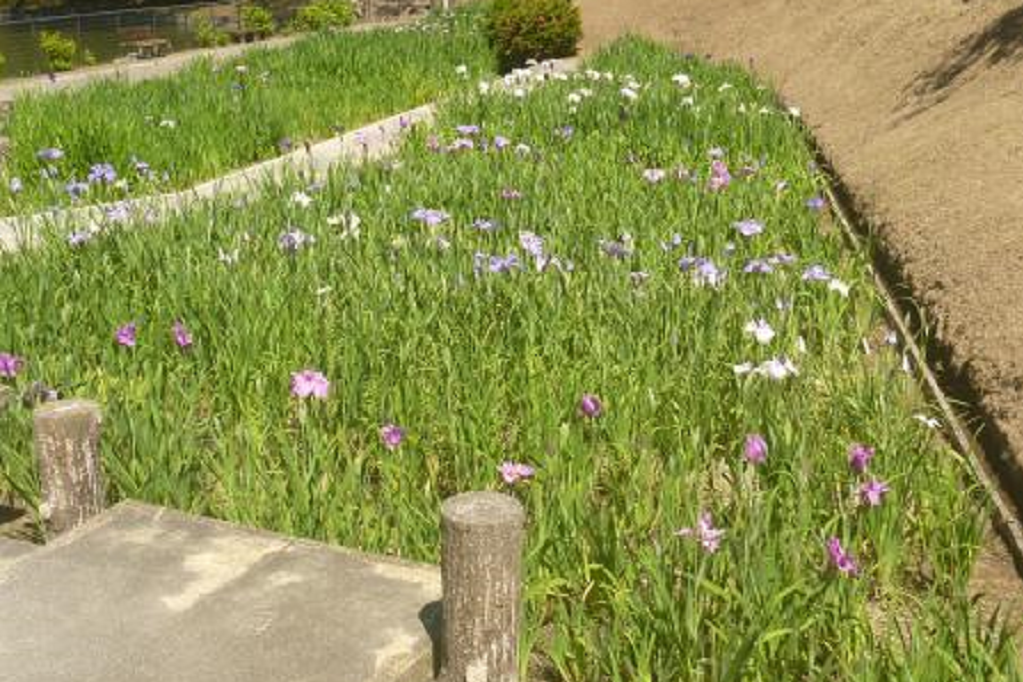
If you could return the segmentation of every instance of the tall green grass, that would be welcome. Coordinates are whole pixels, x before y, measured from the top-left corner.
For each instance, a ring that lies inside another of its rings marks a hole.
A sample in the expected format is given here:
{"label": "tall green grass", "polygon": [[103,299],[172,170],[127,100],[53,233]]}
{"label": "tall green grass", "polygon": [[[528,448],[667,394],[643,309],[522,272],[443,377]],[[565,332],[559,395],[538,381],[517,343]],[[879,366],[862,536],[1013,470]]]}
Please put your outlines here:
{"label": "tall green grass", "polygon": [[[436,561],[439,508],[444,497],[466,489],[503,488],[522,499],[529,513],[524,663],[566,680],[1018,680],[1015,646],[1000,622],[979,620],[965,588],[985,522],[987,505],[965,463],[914,416],[928,410],[897,346],[889,344],[864,255],[845,251],[827,213],[806,207],[822,186],[798,126],[743,72],[681,57],[631,38],[598,54],[577,77],[452,98],[434,130],[413,130],[395,160],[338,171],[322,189],[292,182],[240,207],[219,203],[155,226],[112,227],[77,248],[55,235],[42,250],[0,259],[0,349],[26,358],[18,389],[37,381],[101,401],[106,411],[104,460],[114,494],[369,550]],[[3,485],[36,503],[27,410],[0,416]],[[328,400],[297,399],[288,392],[292,372],[318,369],[332,382]],[[715,553],[675,531],[694,527],[703,511],[725,532]],[[799,369],[782,381],[734,368],[784,355]],[[824,547],[831,536],[839,538],[860,567],[856,577],[835,570]],[[878,508],[857,502],[857,486],[873,476],[892,488]],[[535,478],[507,487],[496,471],[506,459],[533,465]],[[543,236],[545,254],[562,259],[541,271],[522,245],[525,231]],[[784,252],[798,259],[763,275],[743,272],[749,261]],[[865,476],[851,470],[846,453],[857,442],[877,449]],[[761,466],[744,460],[745,437],[762,433],[770,451]],[[701,285],[690,257],[709,257],[727,277]],[[733,181],[719,192],[708,187],[712,156],[729,166]],[[378,429],[389,422],[405,428],[407,437],[395,451],[382,444]],[[293,253],[281,248],[280,235],[298,228],[316,239]],[[114,331],[131,320],[139,324],[136,348],[117,346]],[[777,333],[767,345],[758,344],[745,327],[763,317]],[[188,325],[196,342],[183,352],[170,335],[175,319]],[[599,395],[604,411],[593,419],[579,413],[581,395]],[[515,253],[523,267],[495,274],[490,257]],[[450,215],[432,227],[412,217],[419,208]],[[734,223],[761,220],[763,234],[743,238]],[[840,284],[805,279],[814,264],[828,269]],[[695,83],[685,90],[670,79],[681,71]],[[644,180],[644,170],[668,170],[661,182]],[[290,199],[300,190],[314,199],[307,208]]]}
{"label": "tall green grass", "polygon": [[[21,96],[0,131],[11,140],[10,159],[0,167],[0,213],[15,213],[77,203],[112,200],[158,190],[183,188],[229,171],[434,100],[469,81],[491,76],[494,62],[476,28],[478,12],[464,11],[454,14],[439,14],[414,26],[358,32],[318,33],[285,48],[252,50],[240,58],[219,64],[204,58],[171,77],[135,83],[107,79],[78,90]],[[91,182],[85,195],[74,200],[66,189],[71,182],[87,182],[92,166],[111,163],[118,174],[115,182]],[[53,163],[37,157],[41,149],[60,149],[65,157]],[[22,189],[13,193],[11,181]]]}

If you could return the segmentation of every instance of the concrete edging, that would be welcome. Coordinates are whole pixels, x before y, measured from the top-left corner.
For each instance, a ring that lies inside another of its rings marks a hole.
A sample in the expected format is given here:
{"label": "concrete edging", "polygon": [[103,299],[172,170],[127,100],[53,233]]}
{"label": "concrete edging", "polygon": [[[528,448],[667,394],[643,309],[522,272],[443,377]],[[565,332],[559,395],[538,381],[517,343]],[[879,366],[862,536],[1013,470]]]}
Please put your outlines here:
{"label": "concrete edging", "polygon": [[307,173],[312,178],[323,178],[333,166],[346,162],[360,163],[380,158],[392,152],[403,131],[411,125],[431,123],[437,106],[428,104],[375,122],[351,132],[230,173],[179,192],[140,197],[119,202],[92,205],[0,219],[0,253],[10,253],[40,245],[42,228],[53,227],[67,229],[92,223],[101,224],[108,220],[108,212],[114,209],[126,209],[130,214],[159,216],[186,210],[201,201],[224,196],[235,196],[257,190],[261,185],[280,181],[287,173]]}

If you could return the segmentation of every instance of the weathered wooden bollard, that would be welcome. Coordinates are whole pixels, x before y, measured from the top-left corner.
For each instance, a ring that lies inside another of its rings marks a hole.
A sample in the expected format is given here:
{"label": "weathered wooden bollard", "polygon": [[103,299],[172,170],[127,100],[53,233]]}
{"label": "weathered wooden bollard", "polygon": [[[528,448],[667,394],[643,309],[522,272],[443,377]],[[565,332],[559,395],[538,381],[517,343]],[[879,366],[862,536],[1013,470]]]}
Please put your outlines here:
{"label": "weathered wooden bollard", "polygon": [[525,527],[525,512],[519,501],[507,495],[493,492],[471,492],[448,498],[442,505],[442,548],[443,626],[441,677],[444,682],[518,682],[518,640],[521,605],[522,557]]}
{"label": "weathered wooden bollard", "polygon": [[99,451],[101,412],[97,403],[81,400],[46,402],[34,411],[35,445],[40,475],[42,498],[41,512],[53,532],[61,533],[76,527],[105,508],[106,492]]}

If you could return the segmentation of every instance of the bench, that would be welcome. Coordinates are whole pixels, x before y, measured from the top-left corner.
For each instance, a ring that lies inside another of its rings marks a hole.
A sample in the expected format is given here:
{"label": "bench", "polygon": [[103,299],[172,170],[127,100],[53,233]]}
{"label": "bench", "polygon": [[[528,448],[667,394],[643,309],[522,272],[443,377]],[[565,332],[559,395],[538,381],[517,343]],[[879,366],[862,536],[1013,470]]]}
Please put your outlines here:
{"label": "bench", "polygon": [[158,36],[150,27],[122,29],[118,31],[121,47],[128,49],[138,58],[145,59],[164,56],[171,50],[171,44],[168,39]]}

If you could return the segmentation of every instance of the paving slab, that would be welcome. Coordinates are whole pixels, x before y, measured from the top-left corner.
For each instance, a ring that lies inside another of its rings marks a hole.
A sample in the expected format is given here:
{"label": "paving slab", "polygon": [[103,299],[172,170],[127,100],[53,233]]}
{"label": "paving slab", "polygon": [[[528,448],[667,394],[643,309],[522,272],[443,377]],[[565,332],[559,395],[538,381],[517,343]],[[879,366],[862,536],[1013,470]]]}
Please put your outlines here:
{"label": "paving slab", "polygon": [[439,632],[441,583],[439,568],[359,553],[223,523],[129,501],[111,509],[79,529],[0,568],[0,678],[6,682],[424,682],[434,677],[435,645]]}
{"label": "paving slab", "polygon": [[0,571],[2,571],[9,565],[26,556],[38,546],[28,542],[0,536]]}

